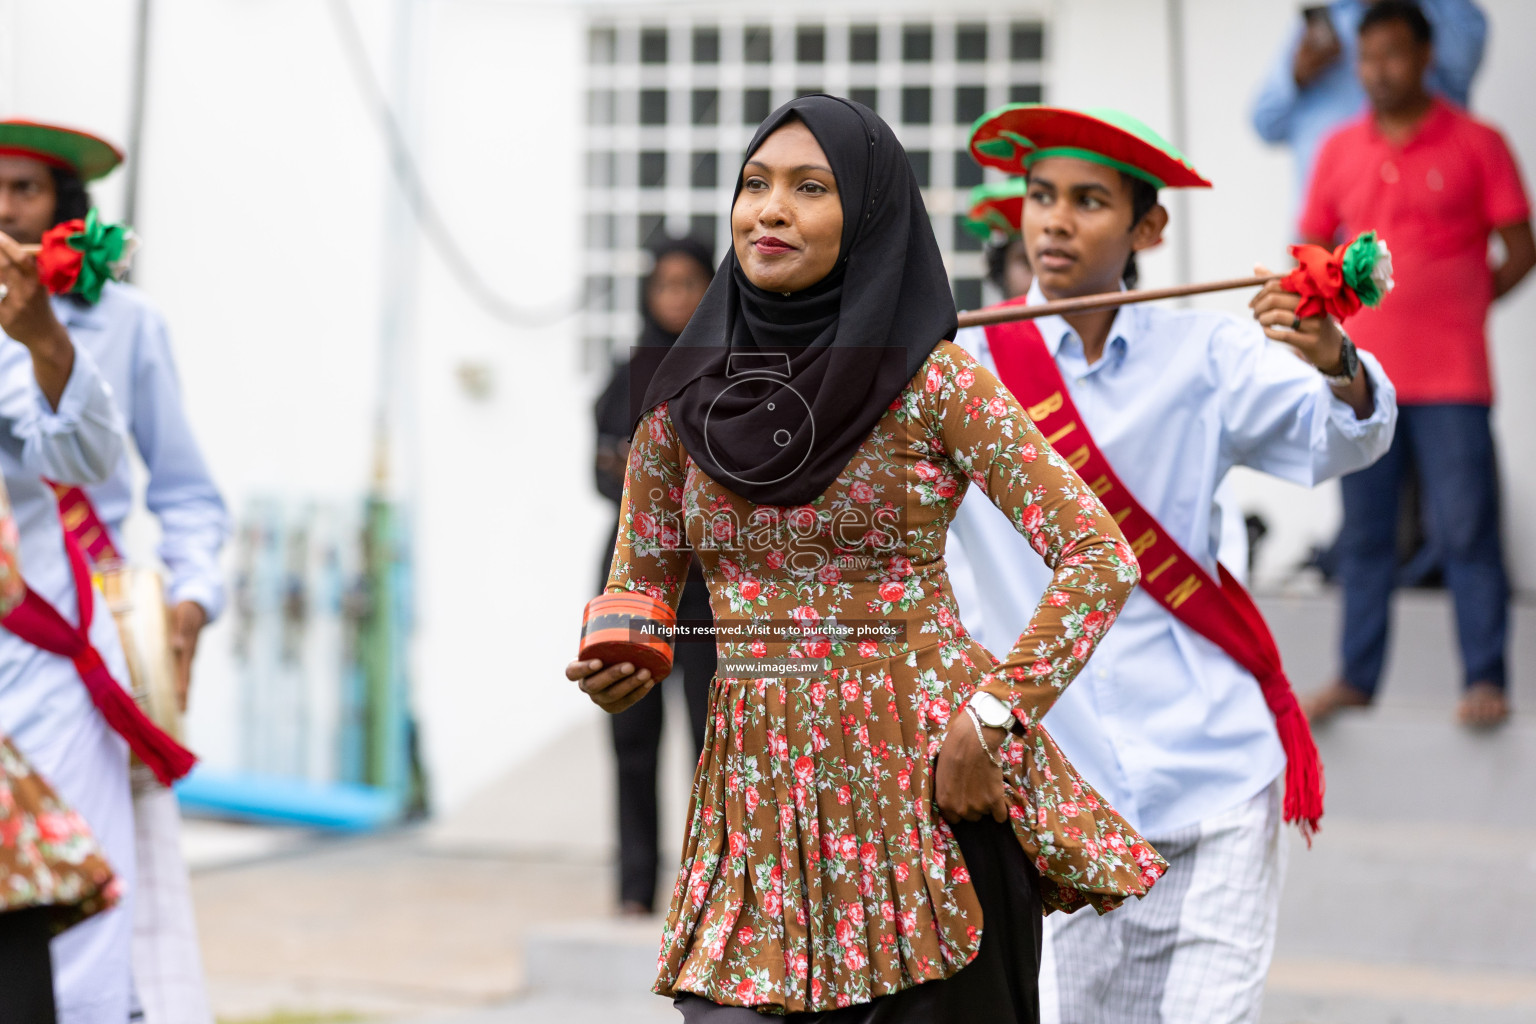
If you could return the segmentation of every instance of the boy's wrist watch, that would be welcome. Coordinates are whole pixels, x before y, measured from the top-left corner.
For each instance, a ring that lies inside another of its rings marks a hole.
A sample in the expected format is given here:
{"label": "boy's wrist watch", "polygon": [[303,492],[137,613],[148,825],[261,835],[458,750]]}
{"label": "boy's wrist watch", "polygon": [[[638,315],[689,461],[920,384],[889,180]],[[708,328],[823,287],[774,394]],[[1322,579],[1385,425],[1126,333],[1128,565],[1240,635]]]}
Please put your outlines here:
{"label": "boy's wrist watch", "polygon": [[1014,722],[1012,711],[1007,704],[992,694],[978,690],[968,701],[968,706],[974,709],[983,725],[992,728],[1009,730]]}
{"label": "boy's wrist watch", "polygon": [[1350,385],[1358,375],[1360,370],[1360,362],[1357,348],[1347,334],[1340,327],[1340,333],[1343,340],[1340,353],[1340,373],[1331,374],[1319,367],[1320,371],[1329,385],[1341,387]]}

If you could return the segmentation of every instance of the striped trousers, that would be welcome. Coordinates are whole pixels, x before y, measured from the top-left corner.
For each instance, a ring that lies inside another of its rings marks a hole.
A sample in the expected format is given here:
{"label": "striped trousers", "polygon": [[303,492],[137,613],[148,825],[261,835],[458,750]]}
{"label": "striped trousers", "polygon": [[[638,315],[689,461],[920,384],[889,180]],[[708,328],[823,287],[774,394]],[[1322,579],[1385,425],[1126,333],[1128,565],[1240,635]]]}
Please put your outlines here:
{"label": "striped trousers", "polygon": [[1040,980],[1042,1024],[1257,1024],[1274,943],[1287,849],[1281,826],[1282,781],[1278,779],[1243,804],[1166,835],[1146,837],[1169,862],[1170,869],[1143,900],[1131,900],[1102,918],[1089,910],[1047,917]]}
{"label": "striped trousers", "polygon": [[132,947],[134,1010],[128,1021],[146,1024],[213,1024],[201,959],[188,872],[180,845],[181,819],[175,792],[152,782],[134,792],[137,889],[134,907]]}

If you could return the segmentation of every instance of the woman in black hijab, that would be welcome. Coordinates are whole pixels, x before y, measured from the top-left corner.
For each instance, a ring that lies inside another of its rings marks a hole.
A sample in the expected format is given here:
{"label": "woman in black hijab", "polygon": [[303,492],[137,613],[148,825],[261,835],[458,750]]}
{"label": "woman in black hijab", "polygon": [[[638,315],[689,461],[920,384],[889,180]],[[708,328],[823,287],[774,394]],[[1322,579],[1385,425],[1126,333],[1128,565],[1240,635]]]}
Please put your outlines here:
{"label": "woman in black hijab", "polygon": [[[764,252],[760,238],[728,255],[721,274],[651,382],[641,411],[667,400],[687,450],[709,474],[749,500],[791,506],[815,498],[837,476],[896,395],[941,341],[952,339],[957,329],[955,308],[941,256],[905,153],[886,125],[868,109],[848,101],[822,96],[801,98],[780,108],[758,131],[748,151],[754,153],[773,132],[787,123],[809,124],[837,183],[838,197],[819,201],[842,208],[841,228],[836,246],[815,255],[793,247],[788,253]],[[766,275],[764,288],[754,284],[743,262]],[[738,181],[737,206],[742,203],[745,181]],[[809,286],[790,289],[810,273]],[[836,260],[823,270],[827,255]]]}
{"label": "woman in black hijab", "polygon": [[[641,283],[642,332],[629,360],[617,363],[594,409],[597,429],[596,482],[599,492],[618,504],[622,496],[624,470],[638,402],[646,391],[652,373],[689,320],[713,277],[714,263],[711,247],[697,239],[669,237],[651,248],[652,268]],[[663,694],[658,690],[610,721],[617,770],[618,900],[622,916],[643,916],[653,913],[659,865],[657,772],[664,721]],[[695,758],[702,751],[709,686],[715,670],[715,648],[712,635],[677,643],[674,675],[680,677],[690,722]],[[678,612],[681,622],[706,627],[712,621],[707,589],[697,560],[691,560]],[[612,537],[603,549],[598,591],[604,584],[614,543]]]}
{"label": "woman in black hijab", "polygon": [[[651,378],[632,443],[608,592],[640,591],[675,603],[689,545],[704,565],[721,654],[683,855],[664,934],[656,992],[674,997],[688,1024],[748,1024],[763,1008],[798,1024],[1036,1023],[1041,910],[1109,909],[1153,883],[1164,864],[1076,773],[1037,722],[1078,671],[1138,579],[1135,561],[1109,514],[993,376],[951,342],[957,322],[942,262],[903,148],[873,111],[835,96],[806,96],[778,108],[752,138],[732,206],[732,248],[690,323]],[[1005,511],[1055,571],[1028,629],[1000,663],[962,627],[943,563],[944,538],[969,480]],[[654,680],[633,665],[572,661],[566,672],[601,708],[618,713],[648,692]]]}

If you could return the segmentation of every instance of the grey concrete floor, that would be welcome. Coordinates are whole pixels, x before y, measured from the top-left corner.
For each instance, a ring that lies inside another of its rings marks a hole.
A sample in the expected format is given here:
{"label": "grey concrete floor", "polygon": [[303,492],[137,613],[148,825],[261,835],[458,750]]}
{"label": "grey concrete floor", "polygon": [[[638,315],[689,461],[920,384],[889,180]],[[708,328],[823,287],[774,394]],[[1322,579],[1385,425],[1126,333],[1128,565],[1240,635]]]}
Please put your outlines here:
{"label": "grey concrete floor", "polygon": [[507,1001],[525,987],[523,938],[529,929],[577,918],[602,918],[610,906],[607,864],[590,861],[527,860],[502,856],[459,855],[429,848],[418,832],[376,838],[317,842],[274,857],[195,871],[193,881],[203,953],[216,1014],[221,1021],[263,1021],[281,1014],[352,1014],[380,1018],[462,1012]]}
{"label": "grey concrete floor", "polygon": [[[537,757],[538,768],[514,773],[445,820],[387,836],[331,841],[293,832],[190,823],[188,837],[207,971],[220,1022],[371,1019],[427,1024],[569,1024],[680,1021],[667,1000],[646,993],[659,924],[613,923],[609,772],[605,723],[595,715]],[[1313,850],[1294,844],[1263,1024],[1507,1024],[1536,1022],[1536,684],[1536,606],[1520,606],[1513,626],[1516,720],[1493,736],[1468,733],[1452,723],[1456,689],[1454,644],[1443,594],[1412,594],[1399,604],[1391,665],[1380,706],[1317,731],[1329,779],[1329,815]],[[1331,597],[1264,600],[1298,690],[1307,690],[1329,674],[1337,625]],[[664,858],[675,857],[689,765],[681,729],[669,733],[663,778]]]}

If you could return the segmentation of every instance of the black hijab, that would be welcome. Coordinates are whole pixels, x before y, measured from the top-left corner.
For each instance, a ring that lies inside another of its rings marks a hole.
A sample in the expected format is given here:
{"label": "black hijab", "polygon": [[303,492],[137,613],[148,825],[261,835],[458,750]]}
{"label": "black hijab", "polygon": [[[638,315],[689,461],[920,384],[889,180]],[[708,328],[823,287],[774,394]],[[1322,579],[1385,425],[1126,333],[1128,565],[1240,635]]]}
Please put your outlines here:
{"label": "black hijab", "polygon": [[771,133],[796,117],[805,123],[829,158],[843,209],[841,251],[833,270],[819,283],[787,296],[758,289],[747,278],[731,248],[690,323],[658,367],[639,409],[643,412],[665,401],[684,448],[712,479],[755,503],[781,506],[811,502],[828,488],[936,345],[956,334],[956,313],[942,259],[905,153],[886,123],[864,105],[828,95],[810,95],[786,103],[764,120],[749,144],[744,164]]}

